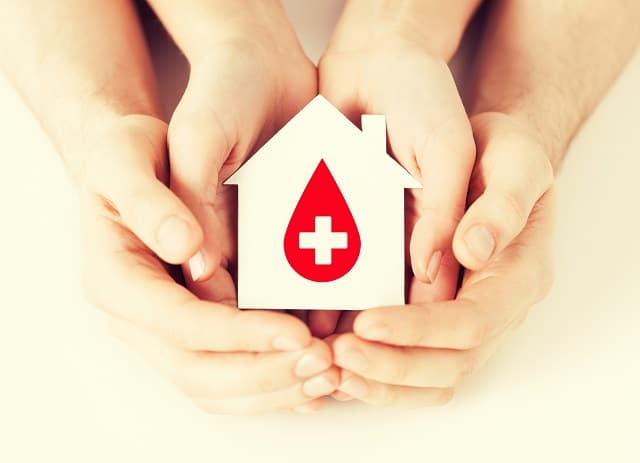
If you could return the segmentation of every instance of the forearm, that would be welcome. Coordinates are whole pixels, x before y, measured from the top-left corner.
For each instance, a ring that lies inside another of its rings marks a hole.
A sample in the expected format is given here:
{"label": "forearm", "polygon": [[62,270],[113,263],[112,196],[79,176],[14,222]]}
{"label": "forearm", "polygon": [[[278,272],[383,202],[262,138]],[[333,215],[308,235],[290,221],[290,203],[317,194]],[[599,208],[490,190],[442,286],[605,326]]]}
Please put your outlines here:
{"label": "forearm", "polygon": [[470,102],[470,114],[492,111],[504,112],[517,118],[535,132],[556,168],[560,163],[568,145],[581,124],[588,116],[635,49],[640,37],[640,3],[634,0],[615,0],[604,2],[597,0],[582,0],[538,2],[526,0],[501,0],[494,3],[485,27],[485,33],[471,81]]}
{"label": "forearm", "polygon": [[[212,47],[232,41],[244,41],[272,50],[293,45],[297,47],[297,40],[293,29],[279,0],[236,0],[232,1],[222,0],[186,0],[179,2],[172,0],[149,0],[149,3],[163,22],[180,48],[191,63],[208,54]],[[288,37],[293,40],[281,40],[282,37]]]}
{"label": "forearm", "polygon": [[331,51],[356,51],[360,48],[370,47],[372,43],[377,44],[391,40],[402,40],[425,50],[448,61],[455,53],[467,25],[481,0],[454,0],[445,2],[437,0],[348,0],[331,43],[343,48],[348,45],[348,50],[340,49]]}
{"label": "forearm", "polygon": [[51,2],[32,0],[17,2],[6,0],[0,2],[0,17],[4,18],[0,34],[0,42],[19,45],[0,48],[0,64],[49,134],[68,163],[72,154],[81,150],[82,140],[112,119],[124,114],[137,113],[158,115],[159,111],[151,67],[143,37],[135,12],[128,0],[114,0],[95,2],[80,0],[58,0]]}

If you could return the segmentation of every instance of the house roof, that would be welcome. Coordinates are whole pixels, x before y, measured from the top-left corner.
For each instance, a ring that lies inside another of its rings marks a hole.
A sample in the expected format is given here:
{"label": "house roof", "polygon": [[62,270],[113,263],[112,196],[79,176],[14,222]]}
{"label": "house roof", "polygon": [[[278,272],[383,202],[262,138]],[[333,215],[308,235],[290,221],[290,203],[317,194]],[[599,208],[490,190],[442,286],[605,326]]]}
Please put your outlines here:
{"label": "house roof", "polygon": [[[327,100],[319,94],[312,100],[249,159],[223,183],[228,184],[239,184],[264,177],[263,172],[274,172],[273,166],[264,171],[265,163],[273,163],[286,166],[288,157],[294,166],[303,155],[300,151],[307,151],[309,146],[329,155],[342,150],[334,161],[339,163],[343,156],[360,157],[360,167],[367,170],[367,175],[377,176],[386,182],[404,188],[421,188],[420,182],[413,177],[386,152],[386,130],[383,115],[363,115],[363,132]],[[348,154],[344,151],[348,145]]]}

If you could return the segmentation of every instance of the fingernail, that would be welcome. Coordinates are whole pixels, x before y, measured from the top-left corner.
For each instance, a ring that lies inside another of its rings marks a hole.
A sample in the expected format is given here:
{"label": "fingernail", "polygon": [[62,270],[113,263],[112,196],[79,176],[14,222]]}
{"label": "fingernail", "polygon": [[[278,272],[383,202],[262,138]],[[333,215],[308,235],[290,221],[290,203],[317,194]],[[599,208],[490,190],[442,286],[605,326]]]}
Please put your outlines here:
{"label": "fingernail", "polygon": [[342,391],[338,390],[334,392],[331,395],[334,399],[343,402],[353,400],[353,397]]}
{"label": "fingernail", "polygon": [[272,343],[273,347],[277,350],[288,351],[294,351],[299,350],[305,348],[297,339],[286,336],[279,336],[274,339]]}
{"label": "fingernail", "polygon": [[358,350],[351,349],[337,356],[337,361],[341,367],[351,370],[360,371],[365,370],[368,364],[368,361],[364,354]]}
{"label": "fingernail", "polygon": [[299,377],[307,377],[315,375],[320,373],[326,370],[331,366],[330,362],[313,354],[309,353],[302,356],[298,361],[295,368],[295,374]]}
{"label": "fingernail", "polygon": [[471,253],[480,261],[485,262],[489,260],[495,249],[495,239],[489,230],[484,225],[476,225],[469,229],[465,236],[465,241]]}
{"label": "fingernail", "polygon": [[385,325],[379,324],[375,324],[371,326],[364,329],[362,333],[359,332],[359,334],[367,339],[372,340],[384,340],[388,338],[390,334],[390,329]]}
{"label": "fingernail", "polygon": [[317,412],[318,410],[306,404],[302,404],[293,408],[293,411],[297,413],[310,413]]}
{"label": "fingernail", "polygon": [[205,262],[204,255],[202,251],[198,251],[195,255],[190,258],[188,263],[191,276],[193,281],[197,281],[204,273],[205,269]]}
{"label": "fingernail", "polygon": [[336,388],[325,376],[321,375],[322,376],[317,376],[306,381],[303,385],[303,391],[307,396],[314,397],[327,395],[333,392]]}
{"label": "fingernail", "polygon": [[438,250],[438,251],[434,252],[431,257],[427,265],[426,270],[426,276],[429,284],[435,281],[440,268],[440,265],[442,257],[442,251]]}
{"label": "fingernail", "polygon": [[188,244],[187,241],[189,238],[191,232],[189,224],[183,219],[175,215],[167,218],[160,226],[157,232],[157,240],[159,245],[166,254],[171,256],[171,258],[177,259],[181,258],[180,254]]}
{"label": "fingernail", "polygon": [[339,386],[338,390],[351,396],[357,398],[363,398],[367,396],[369,391],[369,387],[365,380],[359,377],[355,376],[350,378],[343,383]]}

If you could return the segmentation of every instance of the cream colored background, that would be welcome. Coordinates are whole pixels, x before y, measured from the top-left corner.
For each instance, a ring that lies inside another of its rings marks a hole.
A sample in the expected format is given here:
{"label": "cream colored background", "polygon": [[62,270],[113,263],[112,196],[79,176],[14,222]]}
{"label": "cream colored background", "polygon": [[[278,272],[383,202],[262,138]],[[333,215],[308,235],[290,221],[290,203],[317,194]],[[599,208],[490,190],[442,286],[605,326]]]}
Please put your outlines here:
{"label": "cream colored background", "polygon": [[[640,195],[640,58],[638,54],[574,142],[558,182],[560,202],[556,239],[557,283],[549,298],[532,311],[528,321],[492,361],[445,408],[405,411],[373,409],[356,404],[331,404],[319,414],[302,416],[222,417],[203,415],[124,346],[109,337],[100,314],[83,301],[79,285],[78,207],[62,166],[41,130],[4,80],[0,80],[0,143],[3,161],[0,173],[1,240],[0,244],[0,461],[8,463],[279,461],[372,461],[491,462],[640,461],[638,446],[638,417],[640,413],[640,303],[639,288],[640,226],[638,199]],[[339,9],[339,1],[318,2],[287,1],[310,54],[317,56]],[[154,40],[160,69],[179,61],[177,55],[163,51],[167,41]],[[164,88],[178,87],[183,77],[162,71]],[[165,92],[170,103],[177,93]]]}

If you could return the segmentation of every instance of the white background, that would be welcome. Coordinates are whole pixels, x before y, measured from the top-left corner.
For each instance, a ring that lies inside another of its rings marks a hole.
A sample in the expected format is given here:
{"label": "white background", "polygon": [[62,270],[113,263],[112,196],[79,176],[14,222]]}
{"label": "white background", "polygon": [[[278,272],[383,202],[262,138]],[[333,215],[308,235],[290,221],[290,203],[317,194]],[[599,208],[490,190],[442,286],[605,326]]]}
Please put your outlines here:
{"label": "white background", "polygon": [[[637,420],[640,413],[640,297],[638,293],[640,250],[640,207],[640,58],[638,54],[574,142],[558,182],[560,202],[556,240],[557,282],[549,298],[534,309],[529,320],[485,369],[464,387],[452,403],[444,408],[404,411],[375,409],[356,404],[331,404],[319,414],[252,417],[207,416],[196,409],[135,355],[108,335],[100,315],[82,299],[79,282],[78,207],[62,166],[45,136],[5,81],[0,80],[0,139],[3,162],[0,172],[1,235],[0,244],[0,461],[8,463],[278,461],[410,461],[453,462],[640,461]],[[337,14],[340,1],[310,3],[292,0],[288,2],[310,53],[316,57]],[[161,52],[166,41],[156,40],[159,66],[179,62],[178,55]],[[184,78],[179,75],[163,75],[163,86],[176,87]],[[174,101],[176,93],[166,92],[168,101]]]}

